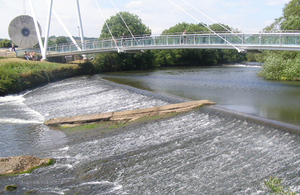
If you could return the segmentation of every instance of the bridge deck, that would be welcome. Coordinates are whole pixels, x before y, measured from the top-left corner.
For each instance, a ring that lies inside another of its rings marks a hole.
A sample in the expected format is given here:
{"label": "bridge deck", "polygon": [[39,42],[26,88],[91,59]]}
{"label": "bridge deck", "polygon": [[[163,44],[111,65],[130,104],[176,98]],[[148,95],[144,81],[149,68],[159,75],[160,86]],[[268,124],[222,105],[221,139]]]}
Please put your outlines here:
{"label": "bridge deck", "polygon": [[129,52],[133,50],[144,50],[167,49],[235,49],[232,45],[238,48],[242,51],[253,50],[289,50],[300,51],[300,33],[256,33],[251,34],[237,33],[238,34],[222,33],[218,35],[210,33],[208,34],[200,34],[174,35],[146,36],[142,36],[133,38],[119,39],[112,40],[112,39],[101,40],[85,42],[84,44],[79,43],[78,45],[70,44],[52,46],[48,48],[47,57],[81,54],[87,54],[109,52]]}

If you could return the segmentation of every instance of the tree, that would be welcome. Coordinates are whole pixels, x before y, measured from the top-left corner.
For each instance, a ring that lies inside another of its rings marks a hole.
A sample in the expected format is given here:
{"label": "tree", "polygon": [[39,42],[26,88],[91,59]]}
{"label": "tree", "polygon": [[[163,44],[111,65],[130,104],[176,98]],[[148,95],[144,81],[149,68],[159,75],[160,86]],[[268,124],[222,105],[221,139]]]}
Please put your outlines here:
{"label": "tree", "polygon": [[[102,71],[130,70],[139,69],[147,69],[151,68],[155,65],[154,62],[154,52],[146,51],[142,53],[134,53],[136,54],[130,53],[106,53],[98,54],[93,62],[95,66],[96,66]],[[128,12],[120,12],[120,14],[133,34],[134,35],[151,34],[151,30],[146,25],[142,23],[141,19],[136,15],[132,14]],[[115,39],[116,38],[122,36],[122,34],[130,35],[129,31],[121,18],[118,13],[114,16],[112,16],[106,21]],[[105,23],[102,28],[101,33],[99,39],[106,38],[112,38],[107,27]]]}
{"label": "tree", "polygon": [[[263,53],[255,55],[255,58],[259,61],[264,63],[262,71],[257,75],[264,77],[265,79],[276,80],[300,80],[300,52],[296,51],[263,51]],[[300,30],[300,0],[292,0],[288,3],[287,3],[283,9],[283,16],[275,19],[275,22],[265,28],[264,30],[270,30],[274,31],[281,30]],[[282,37],[281,41],[289,41]]]}
{"label": "tree", "polygon": [[209,26],[213,31],[221,32],[225,32],[229,31],[222,27],[223,25],[225,27],[230,30],[232,29],[227,25],[222,24],[222,25],[221,27],[221,25],[214,23],[216,24],[213,24]]}
{"label": "tree", "polygon": [[264,28],[264,30],[273,30],[271,31],[278,30],[300,30],[300,0],[292,0],[288,3],[284,5],[286,6],[283,8],[283,16],[275,19],[275,20],[271,25]]}
{"label": "tree", "polygon": [[58,38],[57,36],[55,43],[58,44],[68,43],[67,38],[63,36],[59,36]]}
{"label": "tree", "polygon": [[[55,42],[49,39],[48,40],[48,46],[56,45],[55,44]],[[35,48],[39,48],[39,43],[38,43],[33,47]],[[44,44],[45,37],[44,39],[42,36],[42,43]]]}
{"label": "tree", "polygon": [[170,27],[170,28],[163,31],[162,34],[171,34],[182,33],[185,29],[187,32],[191,32],[195,33],[193,32],[205,31],[209,31],[208,29],[201,24],[190,24],[183,22],[184,23],[179,23],[172,27]]}
{"label": "tree", "polygon": [[[214,65],[218,63],[230,63],[245,60],[245,54],[241,54],[234,50],[228,50],[206,49],[179,49],[175,50],[160,50],[155,52],[156,63],[160,65]],[[172,27],[168,29],[164,30],[162,34],[175,34],[182,33],[185,29],[187,34],[192,34],[200,31],[201,32],[208,33],[211,31],[200,23],[198,24],[190,24],[183,22],[184,23],[179,23]],[[213,24],[209,26],[212,30],[217,31],[228,31],[218,24]],[[222,25],[229,29],[230,27],[226,25]]]}
{"label": "tree", "polygon": [[[106,23],[111,31],[113,36],[116,37],[121,37],[124,32],[126,35],[130,35],[130,33],[123,21],[122,19],[123,18],[133,35],[151,34],[151,30],[146,25],[142,23],[142,21],[137,15],[129,13],[130,12],[119,12],[119,15],[118,12],[115,16],[111,16],[102,27],[100,38],[111,38],[110,32],[109,31],[106,25]],[[120,17],[121,14],[122,18]]]}
{"label": "tree", "polygon": [[288,4],[287,3],[283,9],[283,20],[280,26],[282,30],[300,30],[300,0],[291,0]]}
{"label": "tree", "polygon": [[11,41],[8,40],[8,39],[4,39],[0,41],[0,48],[10,48],[11,46]]}

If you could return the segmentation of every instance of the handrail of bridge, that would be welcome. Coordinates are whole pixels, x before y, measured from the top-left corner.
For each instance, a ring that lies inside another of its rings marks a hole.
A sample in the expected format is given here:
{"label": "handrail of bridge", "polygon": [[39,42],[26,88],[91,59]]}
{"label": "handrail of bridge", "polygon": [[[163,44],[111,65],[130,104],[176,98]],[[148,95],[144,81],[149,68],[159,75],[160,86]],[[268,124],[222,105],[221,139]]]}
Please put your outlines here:
{"label": "handrail of bridge", "polygon": [[[112,39],[108,39],[89,41],[85,42],[84,45],[85,50],[82,52],[88,53],[88,51],[93,51],[95,53],[96,49],[99,53],[109,51],[117,51],[116,48],[119,47],[124,49],[123,51],[129,48],[135,48],[139,49],[148,48],[154,48],[152,49],[160,48],[163,46],[168,46],[171,48],[175,46],[193,46],[206,45],[214,47],[214,45],[223,45],[230,46],[224,40],[217,36],[209,32],[205,34],[168,35],[150,36],[135,36],[137,42],[132,38],[124,38],[126,39],[119,38],[114,41]],[[266,33],[263,32],[259,33],[237,33],[233,34],[229,33],[220,33],[219,35],[230,42],[238,46],[249,46],[253,45],[260,46],[273,46],[280,47],[284,46],[293,47],[297,47],[300,51],[300,32],[279,32]],[[59,53],[73,53],[79,51],[75,44],[68,44],[66,45],[60,45],[52,46],[48,47],[48,55],[53,55]],[[241,39],[237,38],[236,35],[243,38]]]}

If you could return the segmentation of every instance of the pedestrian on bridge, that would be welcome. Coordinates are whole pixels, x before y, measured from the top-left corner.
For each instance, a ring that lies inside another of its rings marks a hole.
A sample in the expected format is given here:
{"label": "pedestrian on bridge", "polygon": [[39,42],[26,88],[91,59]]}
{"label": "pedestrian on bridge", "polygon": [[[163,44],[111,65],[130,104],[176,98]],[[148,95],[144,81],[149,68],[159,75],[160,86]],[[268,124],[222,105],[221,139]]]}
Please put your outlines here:
{"label": "pedestrian on bridge", "polygon": [[125,34],[123,32],[122,36],[122,40],[121,38],[122,42],[122,46],[125,47],[125,42],[126,42],[125,38]]}
{"label": "pedestrian on bridge", "polygon": [[184,30],[182,34],[183,38],[183,41],[182,41],[184,45],[186,41],[186,30]]}

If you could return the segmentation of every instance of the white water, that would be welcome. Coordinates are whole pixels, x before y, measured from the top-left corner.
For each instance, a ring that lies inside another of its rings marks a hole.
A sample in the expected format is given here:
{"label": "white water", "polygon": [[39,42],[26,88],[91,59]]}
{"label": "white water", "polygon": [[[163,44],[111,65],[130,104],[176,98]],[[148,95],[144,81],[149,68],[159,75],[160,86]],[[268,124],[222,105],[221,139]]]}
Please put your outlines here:
{"label": "white water", "polygon": [[[214,114],[202,113],[199,110],[156,122],[151,122],[128,128],[104,133],[99,133],[87,140],[70,141],[62,132],[50,129],[42,124],[20,123],[15,123],[11,120],[1,124],[2,139],[0,144],[1,154],[7,155],[11,152],[29,154],[40,157],[51,157],[57,160],[56,165],[35,170],[33,173],[14,177],[0,178],[0,189],[9,184],[13,184],[21,186],[14,194],[23,194],[28,190],[35,190],[40,194],[189,194],[268,194],[267,190],[263,185],[263,180],[273,176],[281,178],[285,186],[291,186],[293,190],[300,190],[300,180],[298,175],[300,170],[300,140],[299,136],[234,118],[225,118]],[[98,76],[73,78],[50,84],[24,95],[7,97],[0,100],[0,107],[9,111],[10,119],[21,119],[27,121],[37,121],[54,117],[132,109],[164,105],[168,103],[153,96],[147,96],[125,90],[121,88],[110,86]],[[5,118],[7,114],[2,114],[1,119]]]}

